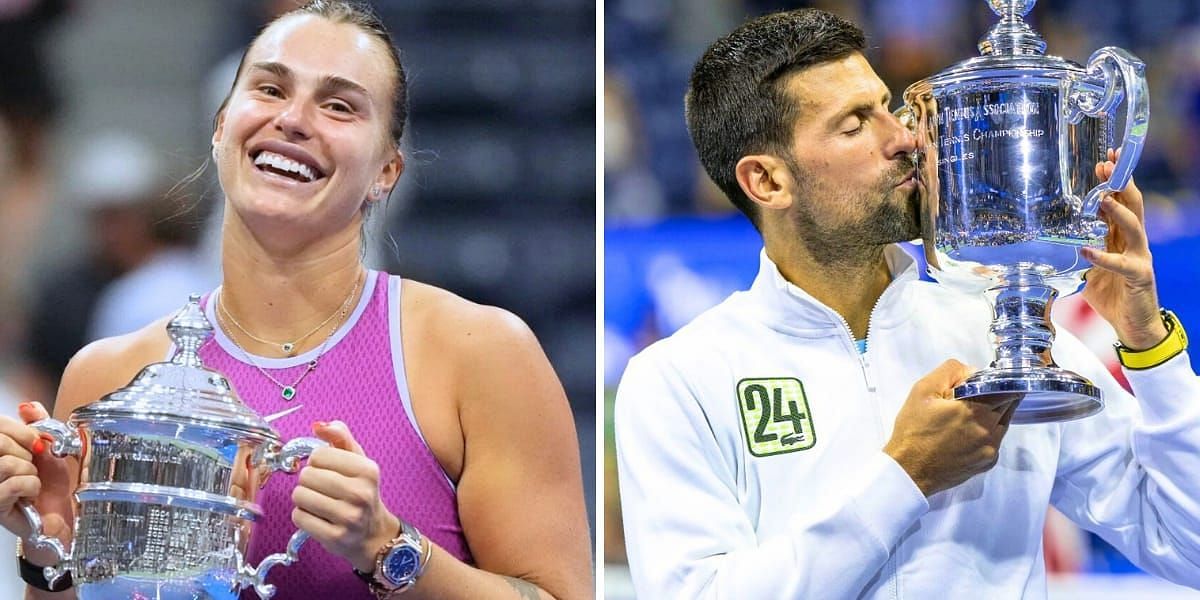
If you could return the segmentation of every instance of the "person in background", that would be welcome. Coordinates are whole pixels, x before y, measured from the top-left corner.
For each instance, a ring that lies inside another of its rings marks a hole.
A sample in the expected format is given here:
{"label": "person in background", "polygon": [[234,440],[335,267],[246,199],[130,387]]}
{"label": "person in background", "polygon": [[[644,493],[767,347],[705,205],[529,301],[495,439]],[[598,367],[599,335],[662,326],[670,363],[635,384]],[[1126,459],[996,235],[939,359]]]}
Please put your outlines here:
{"label": "person in background", "polygon": [[80,189],[94,206],[92,211],[94,227],[102,253],[110,264],[116,265],[119,275],[104,288],[98,297],[85,340],[91,341],[130,333],[184,305],[189,294],[212,288],[219,279],[219,273],[211,272],[195,255],[194,249],[206,208],[203,199],[194,200],[164,182],[163,163],[148,144],[131,137],[105,135],[94,140],[85,153],[87,157],[78,176]]}
{"label": "person in background", "polygon": [[46,272],[37,282],[21,364],[12,376],[24,398],[52,406],[54,394],[69,359],[89,341],[133,331],[184,303],[189,293],[210,288],[218,278],[196,265],[190,253],[195,238],[198,206],[190,207],[169,193],[162,159],[146,141],[132,135],[111,131],[94,134],[77,144],[70,162],[74,166],[66,180],[65,200],[86,215],[85,226],[90,248],[77,262]]}
{"label": "person in background", "polygon": [[56,21],[67,11],[70,3],[65,0],[0,0],[0,155],[0,257],[5,258],[0,263],[0,357],[21,333],[15,325],[20,322],[29,285],[28,263],[52,197],[48,167],[48,137],[62,105],[52,69],[46,59],[45,37]]}

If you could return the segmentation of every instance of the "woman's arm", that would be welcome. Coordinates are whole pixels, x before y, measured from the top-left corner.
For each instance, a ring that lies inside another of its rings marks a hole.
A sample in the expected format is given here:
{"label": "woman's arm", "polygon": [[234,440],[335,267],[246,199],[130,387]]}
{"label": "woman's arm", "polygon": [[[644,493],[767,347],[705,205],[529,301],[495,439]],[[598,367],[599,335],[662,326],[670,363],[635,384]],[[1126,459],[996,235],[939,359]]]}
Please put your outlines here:
{"label": "woman's arm", "polygon": [[[480,307],[483,314],[465,322],[470,335],[460,335],[459,413],[465,442],[463,471],[458,484],[459,512],[465,533],[479,569],[472,569],[456,561],[430,561],[429,590],[420,597],[475,598],[589,598],[593,597],[590,540],[583,498],[578,441],[570,408],[561,385],[531,330],[518,318],[500,309]],[[442,580],[459,584],[454,596],[441,596]]]}
{"label": "woman's arm", "polygon": [[[578,446],[573,420],[562,388],[533,334],[519,319],[500,309],[459,303],[452,318],[438,319],[439,357],[453,366],[453,372],[442,383],[453,388],[463,440],[462,467],[457,486],[459,517],[477,566],[469,566],[435,545],[422,578],[405,594],[405,598],[480,599],[548,598],[561,600],[593,597],[590,542],[583,499]],[[379,501],[379,477],[388,477],[366,456],[342,423],[318,424],[313,430],[332,445],[313,453],[292,496],[297,505],[293,520],[332,552],[345,556],[358,570],[373,571],[377,551],[398,533],[400,515],[394,515]]]}

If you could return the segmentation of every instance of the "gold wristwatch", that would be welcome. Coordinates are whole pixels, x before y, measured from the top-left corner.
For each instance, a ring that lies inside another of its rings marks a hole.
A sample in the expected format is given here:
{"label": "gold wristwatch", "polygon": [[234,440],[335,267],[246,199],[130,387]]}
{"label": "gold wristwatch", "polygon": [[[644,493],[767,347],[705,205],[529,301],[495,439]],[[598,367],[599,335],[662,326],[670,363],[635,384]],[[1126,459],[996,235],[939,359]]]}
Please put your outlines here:
{"label": "gold wristwatch", "polygon": [[1162,364],[1186,350],[1188,345],[1186,333],[1173,312],[1164,309],[1160,309],[1163,322],[1168,332],[1167,337],[1153,347],[1143,350],[1133,350],[1118,342],[1114,345],[1119,361],[1125,368],[1133,370],[1142,370],[1149,369]]}
{"label": "gold wristwatch", "polygon": [[355,573],[368,584],[369,588],[379,600],[386,600],[410,588],[424,572],[432,552],[432,543],[425,539],[416,528],[402,520],[399,535],[391,540],[380,549],[376,557],[375,568],[372,573],[365,573],[355,569]]}

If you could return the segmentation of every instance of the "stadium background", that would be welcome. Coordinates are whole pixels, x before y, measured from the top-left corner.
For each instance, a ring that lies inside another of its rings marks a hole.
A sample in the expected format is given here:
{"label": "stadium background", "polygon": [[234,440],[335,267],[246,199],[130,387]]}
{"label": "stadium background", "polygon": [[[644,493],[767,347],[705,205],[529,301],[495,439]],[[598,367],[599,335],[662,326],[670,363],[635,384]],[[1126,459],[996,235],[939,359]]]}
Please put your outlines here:
{"label": "stadium background", "polygon": [[[813,6],[842,14],[861,24],[868,35],[868,58],[897,97],[908,84],[977,53],[975,42],[997,19],[982,0],[862,0],[791,2],[772,0],[611,0],[604,2],[604,209],[605,213],[604,360],[607,418],[611,419],[611,398],[627,359],[639,349],[668,334],[733,291],[749,286],[757,267],[758,236],[701,171],[683,121],[682,100],[691,67],[707,46],[749,16],[780,9]],[[1151,125],[1145,152],[1134,174],[1147,199],[1147,221],[1163,304],[1174,309],[1186,325],[1200,328],[1200,298],[1193,292],[1200,275],[1195,257],[1200,251],[1200,56],[1200,3],[1195,0],[1040,0],[1028,20],[1048,41],[1048,51],[1083,64],[1096,48],[1113,44],[1130,50],[1146,61],[1151,97]],[[1052,514],[1047,539],[1052,597],[1123,598],[1163,597],[1200,598],[1198,594],[1140,576],[1137,569],[1104,542]],[[605,582],[608,599],[633,597],[626,571],[610,420],[605,441]],[[1057,316],[1110,362],[1112,331],[1075,297],[1059,303]]]}

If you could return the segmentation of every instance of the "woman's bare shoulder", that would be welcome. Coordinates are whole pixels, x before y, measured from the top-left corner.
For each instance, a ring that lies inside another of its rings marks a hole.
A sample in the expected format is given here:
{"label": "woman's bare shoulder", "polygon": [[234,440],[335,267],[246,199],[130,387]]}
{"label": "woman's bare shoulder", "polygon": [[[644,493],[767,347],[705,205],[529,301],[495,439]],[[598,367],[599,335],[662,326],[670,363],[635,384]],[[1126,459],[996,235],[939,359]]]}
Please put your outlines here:
{"label": "woman's bare shoulder", "polygon": [[496,350],[527,351],[540,348],[531,330],[520,317],[502,308],[473,302],[442,288],[406,279],[403,283],[402,319],[405,329],[411,328],[424,341],[435,344],[442,350],[474,357]]}
{"label": "woman's bare shoulder", "polygon": [[59,417],[65,417],[76,408],[94,401],[128,384],[143,367],[151,363],[163,361],[170,346],[170,341],[165,328],[170,317],[165,317],[139,330],[125,335],[101,339],[89,344],[74,355],[64,372],[56,400],[54,414]]}
{"label": "woman's bare shoulder", "polygon": [[565,395],[546,355],[531,329],[517,315],[500,308],[471,302],[445,290],[414,282],[407,282],[405,292],[413,306],[402,326],[407,342],[416,342],[420,348],[405,348],[419,351],[421,368],[438,373],[444,387],[452,391],[460,409],[485,409],[468,413],[485,416],[495,410],[510,410],[517,414],[537,414],[544,411],[546,406],[566,406]]}

